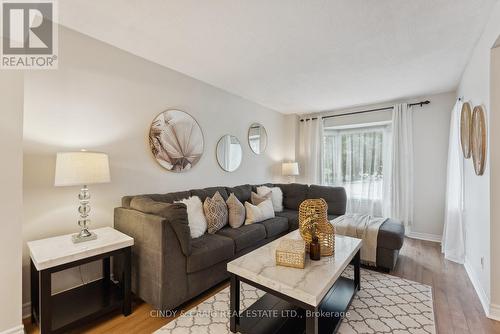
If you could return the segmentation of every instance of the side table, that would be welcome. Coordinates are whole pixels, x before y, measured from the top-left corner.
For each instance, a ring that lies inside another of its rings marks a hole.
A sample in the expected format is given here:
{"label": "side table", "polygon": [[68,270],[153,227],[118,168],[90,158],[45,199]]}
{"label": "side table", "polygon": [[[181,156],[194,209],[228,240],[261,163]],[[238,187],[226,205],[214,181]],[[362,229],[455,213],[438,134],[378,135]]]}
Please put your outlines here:
{"label": "side table", "polygon": [[[86,324],[91,320],[111,311],[121,308],[122,312],[125,316],[131,314],[131,248],[135,242],[132,238],[110,227],[103,227],[92,231],[98,236],[96,240],[74,244],[71,239],[71,234],[28,242],[31,260],[31,321],[38,323],[41,334],[65,332],[69,330]],[[98,280],[52,295],[51,290],[51,274],[57,272],[98,260],[102,260],[102,269],[103,277]],[[118,284],[110,279],[110,258],[120,262],[121,274],[114,278],[118,280]]]}

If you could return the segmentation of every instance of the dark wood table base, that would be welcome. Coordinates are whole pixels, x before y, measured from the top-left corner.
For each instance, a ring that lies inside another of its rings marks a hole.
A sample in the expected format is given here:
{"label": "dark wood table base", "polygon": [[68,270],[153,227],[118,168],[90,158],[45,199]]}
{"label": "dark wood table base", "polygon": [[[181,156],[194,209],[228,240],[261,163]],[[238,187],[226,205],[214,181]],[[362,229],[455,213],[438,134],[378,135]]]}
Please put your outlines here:
{"label": "dark wood table base", "polygon": [[[131,247],[126,247],[121,249],[38,271],[31,260],[31,321],[39,325],[41,334],[52,333],[62,333],[87,323],[91,320],[116,309],[121,309],[125,316],[131,314]],[[103,278],[54,295],[51,294],[51,274],[70,268],[78,266],[102,259]],[[114,277],[120,282],[114,283],[110,277],[110,257],[120,262],[120,266],[122,270],[120,277]]]}
{"label": "dark wood table base", "polygon": [[[233,333],[240,332],[244,334],[269,334],[274,333],[299,334],[336,333],[351,303],[354,296],[360,289],[360,251],[358,251],[351,263],[354,267],[354,279],[340,277],[325,296],[318,307],[312,306],[231,273],[230,294],[230,329]],[[246,283],[266,292],[266,294],[244,311],[240,312],[239,308],[240,302],[240,282]]]}

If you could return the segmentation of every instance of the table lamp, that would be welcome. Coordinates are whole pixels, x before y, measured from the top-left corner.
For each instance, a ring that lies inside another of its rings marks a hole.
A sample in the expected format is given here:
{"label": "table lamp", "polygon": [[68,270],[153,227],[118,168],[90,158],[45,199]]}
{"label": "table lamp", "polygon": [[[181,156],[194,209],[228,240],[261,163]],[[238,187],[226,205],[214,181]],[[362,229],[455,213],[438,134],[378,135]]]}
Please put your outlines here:
{"label": "table lamp", "polygon": [[91,184],[106,183],[110,182],[110,176],[108,155],[104,153],[85,151],[79,152],[67,152],[57,153],[55,176],[55,186],[82,186],[78,196],[80,203],[78,210],[80,217],[78,224],[81,229],[79,233],[72,236],[73,243],[77,243],[96,239],[97,235],[87,230],[90,223],[89,215],[91,210],[90,203],[90,194],[87,186]]}
{"label": "table lamp", "polygon": [[284,176],[288,176],[289,178],[289,183],[290,181],[290,184],[293,179],[293,177],[299,175],[299,167],[297,162],[286,162],[282,163],[282,175]]}

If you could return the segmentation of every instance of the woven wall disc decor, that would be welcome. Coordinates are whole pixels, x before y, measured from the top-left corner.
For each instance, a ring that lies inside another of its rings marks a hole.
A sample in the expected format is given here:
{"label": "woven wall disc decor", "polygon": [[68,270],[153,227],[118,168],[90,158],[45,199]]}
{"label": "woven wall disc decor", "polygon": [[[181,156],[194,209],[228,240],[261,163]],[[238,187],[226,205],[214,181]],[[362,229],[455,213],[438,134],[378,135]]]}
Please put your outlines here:
{"label": "woven wall disc decor", "polygon": [[461,112],[460,127],[460,136],[462,151],[465,158],[468,159],[471,157],[471,141],[472,115],[472,111],[471,106],[469,102],[465,102],[462,106]]}
{"label": "woven wall disc decor", "polygon": [[486,130],[487,132],[486,123],[486,117],[484,109],[481,105],[474,107],[472,118],[471,141],[471,146],[472,156],[475,173],[479,176],[483,175],[486,167],[487,138]]}
{"label": "woven wall disc decor", "polygon": [[327,213],[327,202],[323,199],[307,199],[300,204],[299,209],[299,230],[302,237],[306,243],[306,250],[309,251],[309,245],[312,240],[312,233],[311,224],[313,221],[317,221],[316,230],[316,234],[320,244],[321,256],[331,256],[334,254],[335,244],[335,233],[333,225],[329,223]]}

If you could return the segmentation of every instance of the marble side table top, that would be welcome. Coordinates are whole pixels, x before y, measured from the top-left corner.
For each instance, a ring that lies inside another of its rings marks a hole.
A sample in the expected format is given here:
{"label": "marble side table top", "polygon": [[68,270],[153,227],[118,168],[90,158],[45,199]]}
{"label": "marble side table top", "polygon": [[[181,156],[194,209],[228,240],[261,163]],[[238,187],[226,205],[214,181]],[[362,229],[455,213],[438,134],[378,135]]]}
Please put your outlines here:
{"label": "marble side table top", "polygon": [[227,270],[231,273],[296,299],[313,306],[318,306],[326,294],[337,280],[361,247],[363,240],[339,235],[335,235],[335,255],[328,257],[322,257],[320,261],[311,261],[307,254],[304,270],[276,265],[275,256],[275,251],[281,240],[285,238],[290,239],[300,239],[300,231],[296,230],[278,239],[228,263]]}
{"label": "marble side table top", "polygon": [[37,270],[42,270],[86,258],[134,245],[134,241],[131,237],[110,227],[104,227],[92,230],[97,235],[97,239],[76,244],[72,242],[72,234],[57,236],[28,242],[27,244],[30,252],[30,256]]}

